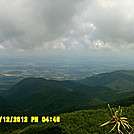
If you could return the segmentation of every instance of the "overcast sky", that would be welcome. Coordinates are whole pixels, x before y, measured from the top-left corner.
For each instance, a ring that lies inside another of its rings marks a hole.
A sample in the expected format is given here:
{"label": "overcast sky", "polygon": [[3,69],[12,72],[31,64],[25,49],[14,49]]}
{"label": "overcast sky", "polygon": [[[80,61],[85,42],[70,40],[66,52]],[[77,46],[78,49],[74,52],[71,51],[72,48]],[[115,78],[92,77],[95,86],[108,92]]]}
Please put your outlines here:
{"label": "overcast sky", "polygon": [[4,52],[8,52],[21,53],[31,51],[48,51],[52,50],[57,51],[57,50],[66,51],[76,51],[85,50],[90,52],[93,51],[105,51],[116,52],[134,50],[134,0],[0,0],[0,53]]}

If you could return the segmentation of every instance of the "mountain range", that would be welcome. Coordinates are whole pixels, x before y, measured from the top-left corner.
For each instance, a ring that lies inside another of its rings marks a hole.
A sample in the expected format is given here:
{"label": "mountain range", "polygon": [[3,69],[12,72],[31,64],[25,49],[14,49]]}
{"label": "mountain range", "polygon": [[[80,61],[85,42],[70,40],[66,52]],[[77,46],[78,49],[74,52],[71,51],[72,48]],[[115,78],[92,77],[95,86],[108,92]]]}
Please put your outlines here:
{"label": "mountain range", "polygon": [[108,87],[112,89],[121,90],[134,90],[134,70],[121,70],[117,71],[108,73],[103,73],[96,75],[85,78],[81,80],[79,80],[79,82],[85,85],[94,86],[103,86]]}
{"label": "mountain range", "polygon": [[[61,114],[62,113],[66,113],[61,115],[62,119],[62,123],[56,125],[52,123],[44,126],[44,124],[33,125],[27,124],[23,125],[19,124],[16,127],[16,124],[0,124],[2,129],[0,131],[2,133],[8,131],[10,134],[13,130],[13,133],[45,133],[62,133],[67,134],[76,132],[77,133],[82,133],[82,132],[86,133],[91,132],[89,133],[99,132],[103,134],[107,132],[105,129],[101,130],[97,125],[100,125],[100,119],[103,123],[108,117],[107,110],[98,110],[101,108],[106,108],[108,103],[113,107],[125,106],[124,110],[126,110],[126,114],[130,119],[131,124],[134,116],[132,116],[134,105],[134,88],[133,84],[134,80],[134,71],[120,70],[122,71],[118,71],[109,73],[105,73],[93,76],[88,77],[84,79],[77,81],[73,81],[67,80],[65,81],[49,80],[42,78],[33,78],[35,77],[26,78],[15,84],[12,87],[5,91],[3,96],[0,96],[0,115],[28,115],[26,116],[34,115],[42,116],[43,115],[48,115],[52,116]],[[74,126],[70,128],[71,124],[75,124],[80,127]],[[69,113],[73,111],[75,113]],[[99,122],[96,122],[98,118]],[[20,130],[15,130],[18,128]]]}
{"label": "mountain range", "polygon": [[[112,88],[113,86],[109,87],[106,85],[113,85],[110,83],[113,83],[118,80],[122,78],[125,81],[130,81],[128,82],[132,84],[134,75],[133,74],[134,71],[130,72],[131,71],[116,71],[116,72],[100,74],[95,76],[88,77],[79,81],[76,82],[68,80],[64,81],[49,80],[42,78],[26,78],[22,80],[10,88],[7,93],[5,98],[15,110],[20,111],[24,114],[31,114],[58,113],[71,112],[77,110],[94,108],[99,107],[103,104],[111,102],[114,102],[114,105],[118,100],[118,103],[123,105],[120,100],[126,99],[129,100],[128,98],[134,96],[134,91],[132,87],[131,90],[126,89],[122,89]],[[126,83],[117,83],[119,82],[115,83],[118,84],[123,87]],[[132,103],[131,100],[130,103]]]}

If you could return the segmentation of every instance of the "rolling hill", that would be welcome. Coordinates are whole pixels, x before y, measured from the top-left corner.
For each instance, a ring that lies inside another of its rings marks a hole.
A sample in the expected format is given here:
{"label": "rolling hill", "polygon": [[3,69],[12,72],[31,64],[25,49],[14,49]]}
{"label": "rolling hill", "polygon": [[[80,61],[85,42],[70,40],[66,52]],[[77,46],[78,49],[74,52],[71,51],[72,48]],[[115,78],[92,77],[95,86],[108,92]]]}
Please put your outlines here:
{"label": "rolling hill", "polygon": [[85,85],[94,86],[104,86],[108,87],[112,89],[121,90],[134,90],[134,70],[129,71],[127,70],[119,70],[121,71],[117,71],[109,73],[104,73],[88,77],[81,80],[79,80],[79,82]]}
{"label": "rolling hill", "polygon": [[72,88],[69,87],[70,83],[69,81],[64,81],[63,83],[59,81],[54,81],[48,80],[41,78],[26,78],[18,83],[9,90],[9,93],[7,98],[13,105],[14,106],[25,113],[25,112],[29,114],[29,113],[34,114],[41,114],[48,113],[56,111],[62,111],[63,113],[62,109],[69,107],[77,106],[88,105],[93,105],[104,102],[102,101],[97,99],[88,94],[82,93],[84,92],[77,91]]}
{"label": "rolling hill", "polygon": [[83,109],[86,108],[86,109],[91,107],[102,103],[122,99],[120,98],[128,97],[134,95],[134,91],[118,91],[107,87],[97,86],[89,86],[83,85],[79,83],[71,81],[65,81],[47,80],[43,78],[26,78],[21,81],[15,85],[11,88],[10,88],[7,96],[7,100],[11,103],[13,107],[15,107],[24,113],[33,114],[55,113],[71,112],[77,110]]}

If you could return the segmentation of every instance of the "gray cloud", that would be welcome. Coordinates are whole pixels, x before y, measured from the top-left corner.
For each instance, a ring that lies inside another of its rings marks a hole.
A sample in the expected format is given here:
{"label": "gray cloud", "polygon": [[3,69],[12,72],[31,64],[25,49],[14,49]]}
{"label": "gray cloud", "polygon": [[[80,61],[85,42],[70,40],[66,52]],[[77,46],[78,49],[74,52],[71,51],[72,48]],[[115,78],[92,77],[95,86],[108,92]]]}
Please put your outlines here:
{"label": "gray cloud", "polygon": [[50,0],[43,0],[39,1],[33,0],[21,0],[17,1],[17,0],[12,1],[6,0],[2,0],[0,3],[0,10],[1,8],[0,17],[0,33],[1,39],[0,41],[6,45],[8,44],[4,43],[7,41],[15,47],[22,48],[29,48],[33,47],[37,45],[41,45],[43,41],[44,42],[47,42],[58,38],[61,36],[65,35],[68,30],[73,26],[72,17],[76,14],[77,10],[77,6],[79,6],[80,0],[74,1],[76,0],[67,0],[69,1],[61,0],[54,0],[56,1]]}
{"label": "gray cloud", "polygon": [[4,48],[4,49],[21,52],[28,49],[40,50],[43,49],[59,49],[63,50],[68,49],[68,50],[75,49],[82,49],[86,48],[100,50],[107,49],[111,50],[129,49],[133,49],[134,37],[133,39],[134,31],[134,8],[133,10],[134,1],[130,0],[124,0],[124,2],[121,0],[113,0],[115,1],[107,0],[46,0],[39,0],[41,1],[33,0],[16,0],[12,1],[6,0],[0,0],[0,43]]}

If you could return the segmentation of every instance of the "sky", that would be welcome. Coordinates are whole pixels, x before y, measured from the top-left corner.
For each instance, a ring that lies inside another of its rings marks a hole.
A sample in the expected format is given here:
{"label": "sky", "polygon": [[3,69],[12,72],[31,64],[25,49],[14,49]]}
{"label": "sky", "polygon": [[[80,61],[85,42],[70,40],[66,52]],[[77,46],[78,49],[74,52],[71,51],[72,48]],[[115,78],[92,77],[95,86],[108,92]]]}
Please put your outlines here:
{"label": "sky", "polygon": [[81,51],[89,53],[114,53],[112,54],[124,52],[129,55],[130,51],[133,55],[134,47],[134,0],[0,0],[0,53],[9,53],[13,54],[15,53],[19,54],[34,53],[57,52],[81,52]]}

